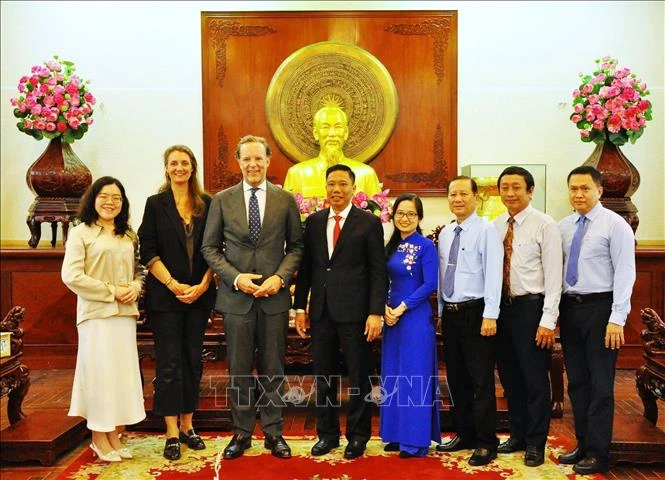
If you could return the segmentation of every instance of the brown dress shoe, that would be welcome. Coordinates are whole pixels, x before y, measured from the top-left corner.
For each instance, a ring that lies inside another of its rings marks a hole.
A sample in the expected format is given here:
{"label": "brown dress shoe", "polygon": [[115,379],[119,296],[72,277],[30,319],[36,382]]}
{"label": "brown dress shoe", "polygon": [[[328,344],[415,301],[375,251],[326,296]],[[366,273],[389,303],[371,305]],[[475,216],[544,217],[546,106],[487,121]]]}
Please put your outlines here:
{"label": "brown dress shoe", "polygon": [[581,475],[586,475],[596,473],[601,473],[606,472],[608,468],[607,464],[601,462],[598,458],[594,457],[587,457],[577,462],[573,467],[573,471]]}

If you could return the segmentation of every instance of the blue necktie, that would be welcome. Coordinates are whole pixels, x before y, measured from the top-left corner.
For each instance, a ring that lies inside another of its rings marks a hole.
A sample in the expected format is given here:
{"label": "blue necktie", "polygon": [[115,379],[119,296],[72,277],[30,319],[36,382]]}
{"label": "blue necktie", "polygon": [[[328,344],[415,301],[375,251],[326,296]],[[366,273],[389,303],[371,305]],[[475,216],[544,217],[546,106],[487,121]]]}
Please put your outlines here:
{"label": "blue necktie", "polygon": [[260,215],[258,200],[256,196],[257,187],[253,187],[255,188],[251,188],[251,194],[249,202],[249,234],[250,238],[254,244],[257,244],[259,238],[261,226]]}
{"label": "blue necktie", "polygon": [[461,227],[459,225],[454,229],[455,235],[451,244],[448,261],[448,264],[444,275],[443,286],[443,292],[448,298],[452,297],[454,290],[455,274],[458,255],[459,248]]}
{"label": "blue necktie", "polygon": [[582,240],[584,233],[584,226],[587,219],[585,216],[580,216],[577,222],[578,224],[571,244],[570,253],[566,274],[566,281],[570,286],[574,286],[578,280],[578,263]]}

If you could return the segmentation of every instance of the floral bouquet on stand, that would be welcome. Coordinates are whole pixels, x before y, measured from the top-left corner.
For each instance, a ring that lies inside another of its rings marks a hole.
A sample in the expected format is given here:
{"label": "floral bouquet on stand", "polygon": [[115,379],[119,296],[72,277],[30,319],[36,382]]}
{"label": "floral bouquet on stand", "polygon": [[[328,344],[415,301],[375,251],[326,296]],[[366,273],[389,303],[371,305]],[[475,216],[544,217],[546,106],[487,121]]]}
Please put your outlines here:
{"label": "floral bouquet on stand", "polygon": [[88,89],[88,81],[84,81],[74,73],[76,69],[73,62],[61,60],[55,55],[53,59],[32,67],[30,74],[20,77],[18,86],[19,96],[10,99],[11,105],[15,107],[13,115],[19,119],[17,126],[20,131],[40,140],[44,138],[53,139],[61,136],[63,141],[69,144],[81,139],[93,122],[92,115],[96,99]]}
{"label": "floral bouquet on stand", "polygon": [[618,62],[615,58],[605,57],[595,60],[598,68],[590,75],[579,74],[582,81],[581,85],[573,91],[573,112],[570,117],[571,121],[576,124],[583,142],[593,142],[601,144],[608,140],[616,146],[623,145],[629,141],[634,144],[642,135],[648,121],[652,119],[652,103],[643,98],[650,93],[646,84],[627,68],[616,69]]}

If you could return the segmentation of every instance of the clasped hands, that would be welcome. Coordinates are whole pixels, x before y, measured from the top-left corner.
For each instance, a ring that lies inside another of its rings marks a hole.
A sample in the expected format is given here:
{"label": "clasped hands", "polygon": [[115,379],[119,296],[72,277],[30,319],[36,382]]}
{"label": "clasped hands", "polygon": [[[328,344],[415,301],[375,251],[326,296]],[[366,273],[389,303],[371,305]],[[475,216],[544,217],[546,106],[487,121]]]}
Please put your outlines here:
{"label": "clasped hands", "polygon": [[247,273],[242,273],[238,275],[236,283],[237,289],[256,298],[263,297],[268,297],[277,293],[282,289],[282,279],[277,275],[273,275],[269,277],[260,285],[255,284],[252,280],[257,280],[263,277],[264,275]]}
{"label": "clasped hands", "polygon": [[386,325],[390,326],[394,326],[398,321],[403,314],[407,309],[406,303],[402,302],[396,307],[394,309],[387,305],[385,307],[385,311],[384,316]]}
{"label": "clasped hands", "polygon": [[191,286],[187,284],[178,282],[175,278],[166,286],[170,291],[174,293],[176,298],[183,303],[190,304],[196,301],[201,295],[207,291],[210,281],[205,279],[201,283]]}
{"label": "clasped hands", "polygon": [[121,284],[115,286],[115,299],[124,304],[131,304],[137,301],[140,294],[140,290],[129,284]]}

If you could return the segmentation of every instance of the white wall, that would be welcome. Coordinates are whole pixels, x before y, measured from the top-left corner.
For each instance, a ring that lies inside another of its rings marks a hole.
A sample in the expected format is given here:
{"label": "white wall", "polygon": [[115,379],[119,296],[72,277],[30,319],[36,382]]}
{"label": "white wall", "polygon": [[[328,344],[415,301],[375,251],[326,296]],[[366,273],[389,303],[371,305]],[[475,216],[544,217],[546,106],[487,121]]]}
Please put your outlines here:
{"label": "white wall", "polygon": [[[138,227],[146,197],[154,192],[163,179],[160,154],[166,146],[176,143],[189,144],[202,159],[201,57],[201,11],[298,10],[459,10],[458,166],[476,163],[547,163],[547,211],[558,220],[570,211],[565,192],[566,173],[586,159],[594,147],[579,141],[576,127],[569,121],[571,92],[578,84],[577,72],[592,73],[595,57],[613,55],[649,84],[655,117],[638,143],[622,149],[642,174],[642,184],[632,200],[638,208],[641,221],[637,234],[639,240],[665,240],[664,201],[665,115],[665,2],[376,2],[362,1],[338,2],[37,2],[1,2],[1,126],[1,207],[0,240],[27,240],[30,234],[24,222],[33,197],[25,183],[25,171],[47,145],[17,131],[9,99],[16,95],[18,79],[32,67],[55,54],[75,62],[81,77],[92,80],[91,89],[99,101],[90,131],[73,148],[96,177],[110,174],[123,180],[131,201],[134,226]],[[424,231],[451,219],[445,198],[426,198]],[[43,225],[42,243],[50,237],[50,229]]]}

